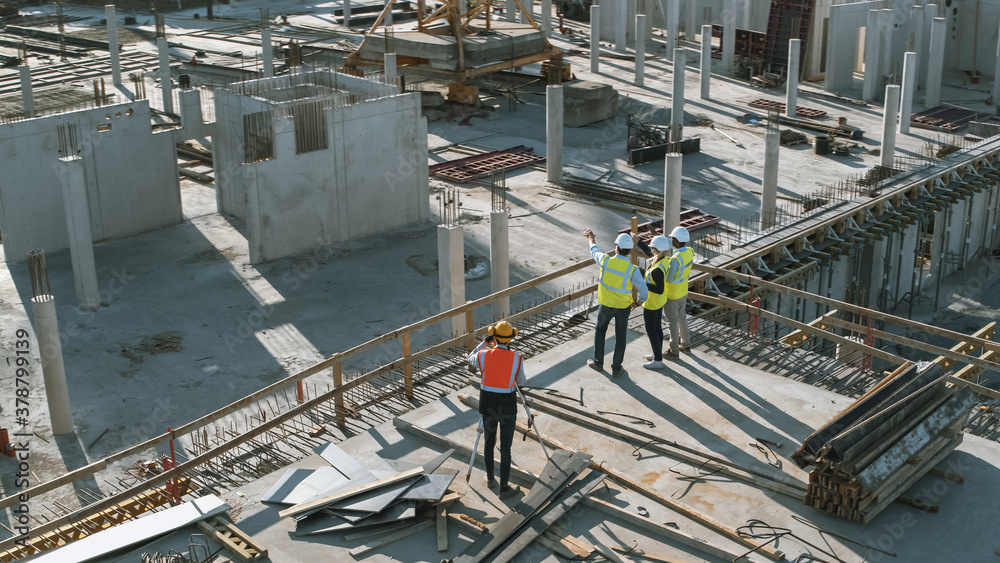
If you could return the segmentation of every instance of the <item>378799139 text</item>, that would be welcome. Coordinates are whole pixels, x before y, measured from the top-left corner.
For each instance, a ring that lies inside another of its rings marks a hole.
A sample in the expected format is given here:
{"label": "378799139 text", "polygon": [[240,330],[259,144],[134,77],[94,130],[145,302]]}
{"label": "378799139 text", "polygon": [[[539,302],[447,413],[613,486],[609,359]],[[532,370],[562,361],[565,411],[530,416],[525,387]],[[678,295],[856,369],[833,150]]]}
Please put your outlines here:
{"label": "378799139 text", "polygon": [[14,433],[13,447],[17,461],[17,471],[15,475],[15,486],[23,491],[18,495],[18,504],[12,507],[14,530],[18,536],[15,541],[20,545],[26,545],[30,532],[29,501],[30,495],[25,491],[31,486],[29,457],[30,453],[30,438],[32,434],[29,422],[31,412],[30,401],[30,358],[31,348],[30,333],[24,328],[15,331],[16,339],[14,343],[15,353],[14,364],[15,374],[15,425],[21,429]]}

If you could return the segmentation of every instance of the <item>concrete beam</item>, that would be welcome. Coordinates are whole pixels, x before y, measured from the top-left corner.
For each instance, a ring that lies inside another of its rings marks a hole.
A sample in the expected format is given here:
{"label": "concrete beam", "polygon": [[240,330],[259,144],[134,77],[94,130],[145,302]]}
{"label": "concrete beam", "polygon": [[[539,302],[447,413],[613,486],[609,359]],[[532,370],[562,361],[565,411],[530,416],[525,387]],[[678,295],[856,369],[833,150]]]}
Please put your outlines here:
{"label": "concrete beam", "polygon": [[33,97],[33,93],[30,72],[30,67],[26,65],[19,66],[20,81],[22,93],[22,98],[23,110],[25,117],[30,118],[36,117],[36,112]]}
{"label": "concrete beam", "polygon": [[904,54],[904,62],[902,80],[902,97],[898,129],[898,133],[905,134],[909,133],[912,110],[912,104],[916,86],[916,76],[918,72],[918,63],[917,54],[913,52],[908,52]]}
{"label": "concrete beam", "polygon": [[925,105],[928,108],[934,107],[940,104],[940,100],[944,60],[945,41],[947,32],[947,20],[943,18],[934,18],[930,35],[930,46],[928,52],[928,74],[926,86]]}
{"label": "concrete beam", "polygon": [[119,45],[117,31],[117,23],[115,5],[106,5],[105,9],[107,33],[108,38],[113,84],[117,86],[122,86],[119,53]]}
{"label": "concrete beam", "polygon": [[706,100],[710,99],[711,72],[712,62],[711,52],[712,40],[712,25],[702,25],[701,44],[700,81],[700,98]]}
{"label": "concrete beam", "polygon": [[563,87],[559,85],[547,85],[546,91],[546,162],[547,178],[549,182],[559,184],[562,178],[563,156]]}
{"label": "concrete beam", "polygon": [[789,39],[789,51],[787,73],[786,108],[786,115],[793,117],[797,116],[797,100],[801,45],[801,39]]}
{"label": "concrete beam", "polygon": [[880,162],[883,167],[891,167],[893,162],[894,156],[897,126],[898,128],[897,119],[901,94],[901,87],[898,85],[887,85],[885,91],[885,101],[883,115],[882,139],[880,157]]}

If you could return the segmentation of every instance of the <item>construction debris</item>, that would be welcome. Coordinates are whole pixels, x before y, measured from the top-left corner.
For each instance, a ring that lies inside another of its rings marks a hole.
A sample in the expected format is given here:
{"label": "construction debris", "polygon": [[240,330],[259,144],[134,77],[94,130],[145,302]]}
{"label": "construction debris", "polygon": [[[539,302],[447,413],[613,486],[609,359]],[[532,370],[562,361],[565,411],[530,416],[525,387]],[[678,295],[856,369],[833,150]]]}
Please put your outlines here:
{"label": "construction debris", "polygon": [[[786,110],[786,103],[762,99],[758,99],[747,103],[751,107],[767,110],[775,105],[778,106],[778,110],[781,114],[785,114]],[[796,115],[808,118],[815,119],[826,116],[827,112],[811,108],[800,106],[796,106]]]}
{"label": "construction debris", "polygon": [[792,457],[800,467],[812,466],[806,504],[851,520],[868,522],[935,466],[962,442],[961,428],[977,400],[973,391],[949,383],[940,366],[934,365],[921,371],[915,365],[906,370],[897,370],[876,387],[805,440]]}
{"label": "construction debris", "polygon": [[540,164],[545,162],[545,157],[533,154],[533,148],[521,145],[504,150],[495,151],[433,165],[429,167],[429,175],[458,183],[463,183],[476,179],[486,177],[496,168],[504,171],[508,171],[524,167],[533,164]]}

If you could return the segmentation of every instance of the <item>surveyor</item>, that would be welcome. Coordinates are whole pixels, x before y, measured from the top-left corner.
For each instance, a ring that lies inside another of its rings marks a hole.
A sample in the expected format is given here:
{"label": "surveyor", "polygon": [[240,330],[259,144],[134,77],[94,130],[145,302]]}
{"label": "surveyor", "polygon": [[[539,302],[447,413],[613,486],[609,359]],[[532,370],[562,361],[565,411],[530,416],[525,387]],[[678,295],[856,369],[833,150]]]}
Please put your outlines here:
{"label": "surveyor", "polygon": [[685,310],[688,292],[688,281],[694,258],[692,249],[687,245],[690,241],[690,234],[686,228],[678,226],[673,229],[670,234],[671,242],[674,249],[673,253],[669,260],[666,272],[666,299],[665,312],[670,334],[670,350],[664,355],[669,358],[679,358],[679,351],[690,352],[690,339]]}
{"label": "surveyor", "polygon": [[510,350],[509,343],[519,333],[508,321],[503,320],[488,328],[488,335],[468,356],[469,364],[478,369],[481,375],[481,385],[479,409],[485,439],[484,450],[484,461],[488,489],[497,487],[494,469],[494,453],[498,429],[500,436],[500,446],[499,499],[506,499],[517,493],[519,488],[509,485],[511,462],[511,448],[514,436],[517,411],[517,399],[514,385],[524,385],[526,381],[523,369],[523,359],[521,354]]}
{"label": "surveyor", "polygon": [[649,246],[638,240],[639,249],[652,258],[647,267],[645,277],[648,293],[647,299],[642,303],[645,328],[652,348],[652,354],[644,356],[648,363],[642,365],[645,369],[660,370],[666,368],[662,361],[663,335],[662,323],[663,317],[663,309],[667,302],[666,287],[666,268],[669,257],[669,251],[672,247],[671,240],[661,234],[653,238]]}
{"label": "surveyor", "polygon": [[[615,347],[613,355],[611,376],[616,378],[622,374],[626,343],[628,317],[631,311],[638,303],[646,300],[648,292],[639,269],[629,261],[628,256],[633,246],[632,236],[623,233],[617,237],[615,251],[606,254],[601,252],[596,242],[596,236],[590,228],[584,230],[584,235],[590,243],[590,253],[601,269],[598,290],[598,316],[595,330],[594,359],[587,359],[587,365],[598,372],[603,370],[605,354],[605,336],[611,320],[615,320]],[[638,301],[634,301],[632,295],[633,288],[638,289]]]}

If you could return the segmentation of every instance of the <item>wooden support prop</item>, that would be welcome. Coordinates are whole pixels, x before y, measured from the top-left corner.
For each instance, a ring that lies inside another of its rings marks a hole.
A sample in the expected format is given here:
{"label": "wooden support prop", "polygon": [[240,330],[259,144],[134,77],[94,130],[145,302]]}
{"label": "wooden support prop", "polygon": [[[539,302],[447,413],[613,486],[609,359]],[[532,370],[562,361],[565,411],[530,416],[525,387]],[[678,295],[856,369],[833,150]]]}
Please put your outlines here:
{"label": "wooden support prop", "polygon": [[421,522],[416,523],[361,546],[353,548],[348,552],[355,558],[368,552],[390,544],[415,533],[423,531],[430,528],[436,524],[433,520],[425,520]]}
{"label": "wooden support prop", "polygon": [[197,525],[208,537],[215,540],[223,545],[227,551],[231,553],[236,560],[245,562],[266,559],[268,551],[232,523],[223,518],[217,516],[207,520],[199,521]]}
{"label": "wooden support prop", "polygon": [[412,361],[408,360],[411,354],[411,337],[410,333],[404,333],[401,338],[403,365],[405,395],[407,399],[413,399],[413,372]]}
{"label": "wooden support prop", "polygon": [[[985,370],[979,366],[967,365],[953,375],[954,377],[965,381],[970,381],[982,374]],[[1000,360],[1000,352],[993,351],[989,350],[980,356],[980,360],[991,361],[996,361]]]}
{"label": "wooden support prop", "polygon": [[[342,428],[346,426],[346,413],[344,397],[344,392],[341,391],[335,394],[335,403],[337,424]],[[335,388],[341,388],[343,385],[343,378],[341,362],[338,361],[333,364],[333,375]]]}
{"label": "wooden support prop", "polygon": [[332,494],[304,503],[299,504],[279,512],[279,517],[293,517],[297,515],[319,509],[354,495],[385,486],[400,482],[423,474],[423,467],[416,467],[388,477]]}
{"label": "wooden support prop", "polygon": [[[951,347],[952,352],[963,354],[968,354],[976,349],[978,346],[967,341],[963,341]],[[991,339],[993,334],[996,322],[992,322],[976,332],[971,336],[975,338]],[[942,356],[937,356],[931,363],[940,365],[944,369],[951,367],[956,362],[953,359]]]}
{"label": "wooden support prop", "polygon": [[[805,332],[799,330],[795,330],[780,339],[782,343],[791,346],[799,346],[807,341],[811,335]],[[823,315],[807,323],[810,326],[818,328],[826,331],[829,327],[826,322],[827,318],[835,316],[840,313],[838,309],[832,309]]]}
{"label": "wooden support prop", "polygon": [[448,552],[448,546],[447,513],[447,506],[443,504],[436,505],[436,515],[435,515],[437,531],[437,552]]}

